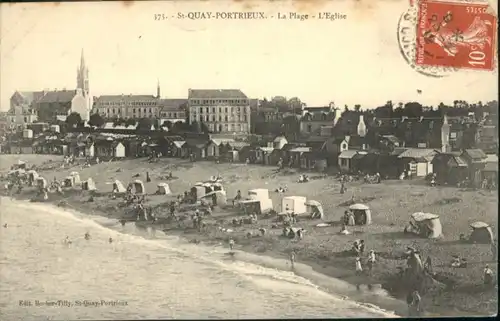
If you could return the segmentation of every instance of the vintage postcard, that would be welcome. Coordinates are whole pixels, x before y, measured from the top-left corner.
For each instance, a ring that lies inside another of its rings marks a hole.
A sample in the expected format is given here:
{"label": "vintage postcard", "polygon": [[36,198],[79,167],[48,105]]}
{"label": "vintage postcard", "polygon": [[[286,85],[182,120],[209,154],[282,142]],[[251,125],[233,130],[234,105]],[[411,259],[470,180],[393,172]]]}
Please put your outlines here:
{"label": "vintage postcard", "polygon": [[190,1],[133,1],[26,3],[0,4],[0,315],[2,320],[247,319],[443,317],[496,316],[498,304],[498,0],[194,0]]}

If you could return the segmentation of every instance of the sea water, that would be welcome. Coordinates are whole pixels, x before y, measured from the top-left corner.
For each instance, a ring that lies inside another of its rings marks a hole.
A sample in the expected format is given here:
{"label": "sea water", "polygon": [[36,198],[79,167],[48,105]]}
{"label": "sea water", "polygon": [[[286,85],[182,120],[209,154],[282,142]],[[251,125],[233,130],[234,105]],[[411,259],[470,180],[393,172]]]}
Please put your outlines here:
{"label": "sea water", "polygon": [[[290,272],[232,259],[225,248],[188,244],[160,232],[149,229],[137,229],[133,223],[122,226],[113,220],[62,209],[54,206],[11,200],[2,196],[1,200],[0,261],[0,320],[32,320],[182,318],[214,319],[229,318],[335,318],[390,317],[394,315],[373,306],[365,306],[353,301],[323,291],[307,279]],[[91,240],[85,240],[83,235],[90,232]],[[72,244],[64,244],[67,235]]]}

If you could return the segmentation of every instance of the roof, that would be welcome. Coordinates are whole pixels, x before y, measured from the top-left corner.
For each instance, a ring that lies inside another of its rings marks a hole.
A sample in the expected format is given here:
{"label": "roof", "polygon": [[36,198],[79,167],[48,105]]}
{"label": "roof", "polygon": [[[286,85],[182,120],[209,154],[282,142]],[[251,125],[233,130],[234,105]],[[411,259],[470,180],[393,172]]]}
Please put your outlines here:
{"label": "roof", "polygon": [[280,142],[280,140],[285,139],[286,141],[286,137],[282,136],[278,136],[272,141],[275,142]]}
{"label": "roof", "polygon": [[266,152],[271,152],[275,149],[272,147],[259,147],[258,149],[263,151]]}
{"label": "roof", "polygon": [[349,207],[349,209],[354,210],[369,210],[369,207],[367,205],[358,203],[356,204],[354,204]]}
{"label": "roof", "polygon": [[399,144],[400,142],[400,141],[396,136],[392,135],[382,135],[382,138],[385,139],[394,144]]}
{"label": "roof", "polygon": [[413,213],[411,216],[415,221],[420,222],[422,221],[435,219],[439,218],[439,215],[434,214],[430,213],[418,212],[417,213]]}
{"label": "roof", "polygon": [[347,151],[343,151],[338,157],[339,158],[345,158],[349,159],[353,157],[357,154],[357,151],[355,150],[345,150]]}
{"label": "roof", "polygon": [[452,156],[449,161],[448,164],[453,167],[467,167],[468,165],[466,161],[462,158],[459,156]]}
{"label": "roof", "polygon": [[21,104],[23,103],[29,105],[34,102],[38,101],[40,99],[44,96],[44,92],[42,91],[17,91],[12,95],[11,99],[14,99],[17,104]]}
{"label": "roof", "polygon": [[314,107],[309,107],[307,106],[302,109],[304,110],[311,113],[318,112],[325,112],[327,113],[331,111],[331,107],[330,106]]}
{"label": "roof", "polygon": [[498,172],[498,161],[496,162],[490,162],[486,163],[483,169],[483,171],[494,172]]}
{"label": "roof", "polygon": [[399,148],[394,148],[394,150],[389,154],[392,156],[398,156],[402,154],[402,153],[406,151],[406,148],[402,148],[398,147]]}
{"label": "roof", "polygon": [[298,153],[310,152],[311,150],[311,148],[309,147],[298,147],[294,148],[288,151],[291,152],[300,152]]}
{"label": "roof", "polygon": [[486,159],[487,157],[487,155],[480,149],[465,149],[464,153],[468,155],[470,158],[475,159]]}
{"label": "roof", "polygon": [[183,144],[184,146],[185,141],[174,141],[173,144],[178,148],[182,148]]}
{"label": "roof", "polygon": [[216,145],[218,146],[222,144],[227,143],[234,142],[234,139],[215,138],[212,138],[211,141],[212,142]]}
{"label": "roof", "polygon": [[73,98],[74,98],[76,94],[76,90],[63,90],[61,91],[49,91],[38,101],[41,103],[45,103],[64,102],[71,102]]}
{"label": "roof", "polygon": [[358,153],[356,154],[352,157],[352,159],[356,159],[356,160],[364,158],[364,157],[368,155],[365,153]]}
{"label": "roof", "polygon": [[478,222],[474,222],[470,224],[470,227],[475,228],[473,229],[485,228],[489,227],[489,224],[485,223],[486,222],[476,221]]}
{"label": "roof", "polygon": [[486,162],[493,163],[498,163],[499,161],[498,155],[492,154],[487,154]]}
{"label": "roof", "polygon": [[301,121],[305,121],[307,122],[311,121],[315,122],[324,121],[333,121],[335,118],[335,113],[333,112],[307,112],[301,119]]}
{"label": "roof", "polygon": [[[187,144],[189,146],[200,148],[206,147],[205,146],[207,142],[206,140],[192,139],[186,139],[185,144]],[[184,144],[183,146],[185,146]]]}
{"label": "roof", "polygon": [[238,99],[244,99],[248,98],[241,90],[237,89],[189,89],[189,99],[231,99],[229,98]]}
{"label": "roof", "polygon": [[169,110],[176,111],[182,108],[189,101],[186,99],[159,99],[157,103],[158,106],[162,108],[161,111],[165,111]]}
{"label": "roof", "polygon": [[250,144],[245,142],[233,141],[235,142],[228,142],[227,144],[231,147],[238,150],[244,148],[242,147],[250,146]]}
{"label": "roof", "polygon": [[412,148],[408,148],[400,154],[399,153],[398,158],[426,158],[426,157],[437,153],[437,151],[433,149],[426,149]]}
{"label": "roof", "polygon": [[156,101],[158,100],[155,96],[151,95],[126,95],[120,94],[122,95],[104,95],[97,97],[96,101],[94,102],[107,102],[126,101]]}

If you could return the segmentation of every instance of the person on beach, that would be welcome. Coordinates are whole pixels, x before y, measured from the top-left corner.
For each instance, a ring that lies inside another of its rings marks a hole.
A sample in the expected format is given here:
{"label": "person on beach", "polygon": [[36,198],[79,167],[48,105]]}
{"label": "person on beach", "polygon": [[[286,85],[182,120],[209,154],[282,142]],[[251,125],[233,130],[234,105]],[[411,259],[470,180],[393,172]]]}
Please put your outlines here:
{"label": "person on beach", "polygon": [[233,250],[235,242],[234,242],[233,238],[230,238],[229,241],[229,246],[231,251]]}
{"label": "person on beach", "polygon": [[365,244],[364,240],[360,240],[359,245],[359,251],[362,255],[364,252],[365,248]]}
{"label": "person on beach", "polygon": [[150,175],[149,177],[149,172],[146,172],[146,182],[151,182]]}
{"label": "person on beach", "polygon": [[69,246],[73,243],[72,242],[69,238],[69,235],[68,237],[67,235],[63,242],[64,244]]}
{"label": "person on beach", "polygon": [[91,237],[90,236],[89,232],[86,232],[84,236],[85,240],[90,240]]}
{"label": "person on beach", "polygon": [[411,316],[420,316],[422,311],[421,302],[421,297],[418,291],[416,289],[412,294],[412,303],[411,301],[412,311]]}
{"label": "person on beach", "polygon": [[490,286],[493,285],[493,272],[490,268],[489,265],[486,265],[483,274],[483,279],[484,283],[486,286]]}
{"label": "person on beach", "polygon": [[290,254],[289,258],[290,260],[291,268],[294,269],[294,265],[296,258],[295,251],[291,251]]}
{"label": "person on beach", "polygon": [[361,275],[363,271],[361,263],[361,261],[360,257],[357,257],[355,261],[355,269],[356,275]]}
{"label": "person on beach", "polygon": [[110,237],[108,241],[110,244],[113,243],[113,239]]}
{"label": "person on beach", "polygon": [[9,227],[8,226],[6,222],[3,226],[5,228]]}
{"label": "person on beach", "polygon": [[369,272],[371,272],[376,261],[374,249],[369,252],[367,264]]}

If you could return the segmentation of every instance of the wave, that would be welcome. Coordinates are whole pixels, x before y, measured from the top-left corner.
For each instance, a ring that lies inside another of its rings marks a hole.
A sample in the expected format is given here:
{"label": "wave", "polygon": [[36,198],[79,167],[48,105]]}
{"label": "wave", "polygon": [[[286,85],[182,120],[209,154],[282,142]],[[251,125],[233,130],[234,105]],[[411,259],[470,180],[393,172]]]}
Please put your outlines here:
{"label": "wave", "polygon": [[[297,263],[294,272],[291,271],[287,260],[257,255],[239,251],[231,259],[227,254],[227,250],[220,246],[196,245],[191,244],[178,237],[168,235],[160,231],[155,231],[156,236],[152,236],[152,230],[137,230],[133,224],[123,226],[115,220],[95,215],[88,215],[72,208],[63,208],[50,204],[43,204],[24,201],[12,200],[1,197],[0,200],[3,206],[14,206],[38,212],[46,212],[55,217],[76,221],[82,228],[91,229],[97,229],[110,233],[114,237],[118,237],[122,241],[136,243],[149,247],[162,248],[175,255],[170,259],[187,259],[208,265],[216,269],[221,273],[230,273],[239,277],[242,281],[268,288],[271,292],[273,285],[287,286],[292,290],[300,287],[302,291],[314,291],[316,295],[326,296],[340,304],[364,309],[368,313],[381,317],[397,317],[396,310],[389,311],[373,304],[358,302],[350,299],[345,295],[338,295],[337,291],[355,294],[355,288],[343,281],[331,278],[317,272],[307,265]],[[373,297],[373,293],[365,295]],[[390,301],[392,298],[382,298]],[[396,306],[396,302],[391,302]]]}

